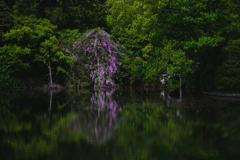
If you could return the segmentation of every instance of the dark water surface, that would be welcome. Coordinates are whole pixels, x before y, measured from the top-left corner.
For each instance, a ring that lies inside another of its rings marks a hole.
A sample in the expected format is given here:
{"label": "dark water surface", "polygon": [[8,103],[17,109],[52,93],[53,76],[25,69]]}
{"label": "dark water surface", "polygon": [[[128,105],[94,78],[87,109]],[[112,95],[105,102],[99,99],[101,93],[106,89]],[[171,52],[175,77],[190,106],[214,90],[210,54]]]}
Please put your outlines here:
{"label": "dark water surface", "polygon": [[240,99],[229,99],[214,97],[205,97],[189,91],[183,92],[181,99],[178,90],[170,96],[158,89],[148,88],[136,88],[126,87],[111,91],[97,91],[91,90],[72,93],[29,93],[25,95],[14,95],[10,97],[1,96],[0,101],[0,160],[7,160],[33,159],[40,160],[156,160],[160,159],[165,160],[234,160],[240,159]]}

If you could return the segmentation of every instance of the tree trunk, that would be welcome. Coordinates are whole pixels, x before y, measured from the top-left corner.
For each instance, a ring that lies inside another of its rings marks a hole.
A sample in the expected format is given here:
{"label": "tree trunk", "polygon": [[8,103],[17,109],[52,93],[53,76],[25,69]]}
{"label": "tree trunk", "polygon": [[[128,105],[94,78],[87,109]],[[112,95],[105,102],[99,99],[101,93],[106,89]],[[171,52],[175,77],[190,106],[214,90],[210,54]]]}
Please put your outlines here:
{"label": "tree trunk", "polygon": [[49,68],[50,80],[50,87],[52,87],[52,79],[51,68],[50,59],[48,59],[49,65],[48,64]]}
{"label": "tree trunk", "polygon": [[49,117],[50,119],[51,112],[52,100],[52,91],[50,89],[50,102],[49,113]]}

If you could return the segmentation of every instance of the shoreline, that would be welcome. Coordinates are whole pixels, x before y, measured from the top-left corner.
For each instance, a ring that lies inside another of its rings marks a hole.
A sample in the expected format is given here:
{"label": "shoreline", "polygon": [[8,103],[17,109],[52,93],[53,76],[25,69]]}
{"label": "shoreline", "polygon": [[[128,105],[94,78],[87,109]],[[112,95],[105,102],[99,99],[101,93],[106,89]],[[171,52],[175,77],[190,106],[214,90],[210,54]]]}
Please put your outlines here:
{"label": "shoreline", "polygon": [[213,92],[208,92],[202,91],[203,95],[213,96],[224,97],[239,98],[240,98],[240,93],[230,93],[216,92],[217,91]]}

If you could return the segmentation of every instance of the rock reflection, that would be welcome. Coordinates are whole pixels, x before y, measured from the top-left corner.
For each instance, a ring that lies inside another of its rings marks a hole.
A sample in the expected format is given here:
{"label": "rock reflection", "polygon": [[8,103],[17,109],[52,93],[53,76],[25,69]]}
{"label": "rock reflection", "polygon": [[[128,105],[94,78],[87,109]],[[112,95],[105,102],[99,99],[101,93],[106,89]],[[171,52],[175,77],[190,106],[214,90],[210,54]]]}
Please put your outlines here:
{"label": "rock reflection", "polygon": [[102,144],[106,142],[111,137],[111,133],[116,127],[117,129],[117,124],[118,114],[121,109],[118,105],[116,100],[113,97],[118,95],[114,95],[114,90],[110,90],[112,91],[94,91],[90,99],[90,101],[87,105],[77,112],[75,114],[75,119],[68,123],[67,127],[76,132],[80,133],[88,142],[96,144]]}

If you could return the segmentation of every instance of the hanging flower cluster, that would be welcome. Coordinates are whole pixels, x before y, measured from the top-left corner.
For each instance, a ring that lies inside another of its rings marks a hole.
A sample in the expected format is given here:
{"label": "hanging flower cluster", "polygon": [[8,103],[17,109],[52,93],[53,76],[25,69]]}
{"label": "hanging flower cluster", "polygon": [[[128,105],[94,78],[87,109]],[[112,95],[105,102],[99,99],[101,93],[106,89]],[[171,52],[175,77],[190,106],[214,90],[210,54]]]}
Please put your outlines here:
{"label": "hanging flower cluster", "polygon": [[[90,71],[90,76],[94,82],[94,87],[103,87],[110,88],[115,86],[114,78],[115,79],[117,79],[117,74],[119,73],[118,68],[121,64],[119,61],[119,56],[125,55],[120,52],[120,50],[124,48],[123,47],[116,43],[116,39],[112,36],[103,30],[97,28],[88,33],[84,35],[80,41],[76,41],[72,46],[75,51],[77,49],[81,50],[86,57],[87,61],[86,62],[86,66]],[[69,54],[77,59],[77,55],[72,52],[71,53],[68,49]]]}

